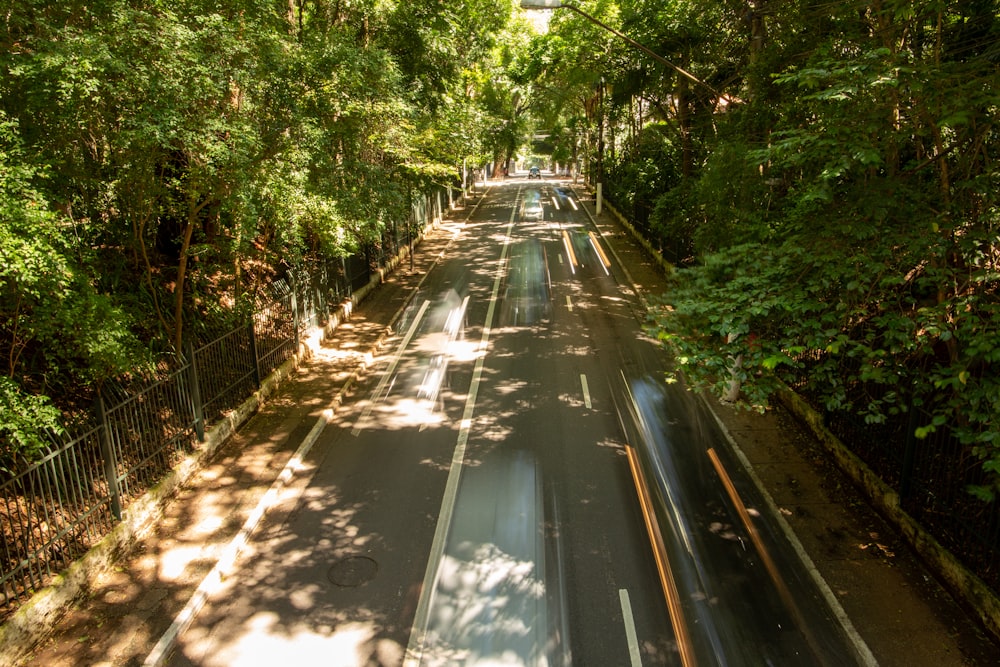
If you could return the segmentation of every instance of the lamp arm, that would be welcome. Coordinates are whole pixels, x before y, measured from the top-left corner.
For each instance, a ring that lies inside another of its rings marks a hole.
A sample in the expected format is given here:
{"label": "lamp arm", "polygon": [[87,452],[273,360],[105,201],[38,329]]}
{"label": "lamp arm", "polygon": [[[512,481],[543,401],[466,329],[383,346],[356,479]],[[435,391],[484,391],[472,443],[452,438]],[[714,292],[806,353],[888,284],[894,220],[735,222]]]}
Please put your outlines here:
{"label": "lamp arm", "polygon": [[710,85],[689,72],[664,58],[647,47],[583,11],[575,5],[563,3],[559,6],[573,10],[574,11],[593,23],[610,32],[627,42],[631,45],[641,50],[659,62],[671,68],[682,75],[705,88],[718,98],[723,96]]}

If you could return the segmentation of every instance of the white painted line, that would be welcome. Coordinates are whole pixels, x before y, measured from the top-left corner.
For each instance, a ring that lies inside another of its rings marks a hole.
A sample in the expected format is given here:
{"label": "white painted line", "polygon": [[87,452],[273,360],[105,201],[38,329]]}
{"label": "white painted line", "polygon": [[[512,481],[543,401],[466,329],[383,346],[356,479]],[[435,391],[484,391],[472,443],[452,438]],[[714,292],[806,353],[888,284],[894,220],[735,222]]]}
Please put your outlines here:
{"label": "white painted line", "polygon": [[809,555],[791,526],[785,519],[776,503],[753,468],[752,465],[727,428],[703,394],[698,394],[708,411],[714,418],[734,454],[760,494],[774,519],[811,577],[853,646],[860,664],[866,667],[877,667],[878,663],[870,649],[853,624],[846,612]]}
{"label": "white painted line", "polygon": [[602,264],[602,267],[605,271],[606,275],[609,275],[609,271],[610,263],[603,251],[600,247],[593,232],[590,232],[589,237],[593,249],[600,259]]}
{"label": "white painted line", "polygon": [[279,494],[303,465],[303,460],[325,427],[333,419],[333,409],[326,408],[310,432],[246,520],[238,534],[228,543],[214,567],[202,581],[192,597],[177,615],[171,625],[161,637],[143,663],[143,667],[158,667],[163,664],[175,646],[178,636],[189,627],[210,596],[220,589],[226,577],[246,545],[251,535],[267,511],[277,503]]}
{"label": "white painted line", "polygon": [[585,405],[588,409],[592,408],[592,405],[587,378],[585,374],[581,374],[580,377],[584,398]]}
{"label": "white painted line", "polygon": [[578,207],[573,198],[569,197],[571,198],[567,198],[571,205],[574,211],[578,210]]}
{"label": "white painted line", "polygon": [[554,195],[551,199],[554,206],[557,210],[561,210],[557,199]]}
{"label": "white painted line", "polygon": [[[292,479],[296,472],[304,468],[302,463],[323,430],[333,419],[334,409],[331,407],[323,410],[314,426],[249,516],[239,532],[225,548],[216,564],[201,582],[198,588],[159,640],[143,663],[143,667],[161,667],[173,650],[179,635],[189,627],[210,596],[218,589],[242,552],[254,530],[268,510],[277,502],[279,494]],[[338,405],[349,382],[334,399],[333,404]],[[478,202],[466,218],[466,223],[479,206]],[[426,273],[418,285],[417,291],[426,277]],[[492,186],[484,194],[484,200]],[[398,313],[393,318],[393,323],[397,319]]]}
{"label": "white painted line", "polygon": [[629,595],[627,589],[620,589],[619,594],[626,634],[629,649],[630,663],[631,667],[641,667],[641,658],[631,605]]}
{"label": "white painted line", "polygon": [[479,348],[480,353],[476,363],[461,423],[457,442],[452,459],[426,570],[404,660],[403,667],[417,667],[422,663],[429,622],[449,529],[454,511],[461,474],[478,391],[481,381],[492,325],[513,228],[514,215],[512,211],[494,282]]}
{"label": "white painted line", "polygon": [[[627,282],[635,292],[644,310],[649,310],[649,303],[642,291],[636,285],[635,281],[628,270],[626,265],[622,262],[617,252],[612,244],[606,244],[609,250],[616,260],[619,268],[623,273]],[[603,236],[594,217],[586,207],[584,211],[592,223],[595,229],[597,229],[599,235]]]}
{"label": "white painted line", "polygon": [[381,398],[385,385],[394,375],[395,369],[399,362],[405,349],[412,338],[430,302],[426,299],[421,306],[410,327],[397,349],[396,353],[389,366],[384,373],[379,383],[373,392],[365,409],[352,430],[351,435],[357,437],[363,429],[377,401]]}
{"label": "white painted line", "polygon": [[570,295],[566,295],[566,304],[569,311],[572,312],[573,308],[573,304]]}

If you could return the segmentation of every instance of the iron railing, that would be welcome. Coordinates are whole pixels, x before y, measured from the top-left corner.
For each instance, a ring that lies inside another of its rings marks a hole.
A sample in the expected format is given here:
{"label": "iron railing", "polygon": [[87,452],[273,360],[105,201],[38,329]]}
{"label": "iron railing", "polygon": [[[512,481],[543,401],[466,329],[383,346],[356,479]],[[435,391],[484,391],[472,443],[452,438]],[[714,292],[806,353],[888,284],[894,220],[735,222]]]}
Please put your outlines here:
{"label": "iron railing", "polygon": [[[393,229],[378,247],[354,256],[332,259],[293,271],[273,283],[267,293],[257,300],[248,321],[207,341],[190,343],[172,366],[129,386],[107,383],[100,392],[94,417],[95,425],[76,437],[54,438],[49,454],[0,483],[0,621],[15,611],[20,604],[108,534],[121,519],[123,509],[161,480],[179,461],[197,448],[208,426],[216,422],[260,388],[263,380],[297,352],[301,337],[310,327],[323,327],[342,300],[370,282],[373,266],[386,265],[389,254],[409,242],[407,227]],[[420,229],[443,217],[447,200],[443,190],[414,199],[412,223]]]}

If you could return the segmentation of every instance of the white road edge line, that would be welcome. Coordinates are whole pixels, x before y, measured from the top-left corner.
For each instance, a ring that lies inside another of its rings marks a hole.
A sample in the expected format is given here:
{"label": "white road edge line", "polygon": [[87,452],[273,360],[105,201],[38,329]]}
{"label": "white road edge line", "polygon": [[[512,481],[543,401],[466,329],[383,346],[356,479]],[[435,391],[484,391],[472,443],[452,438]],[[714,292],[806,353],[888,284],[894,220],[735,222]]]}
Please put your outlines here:
{"label": "white road edge line", "polygon": [[633,613],[627,589],[619,589],[619,595],[622,611],[624,625],[628,644],[631,667],[641,667],[642,663],[634,621]]}
{"label": "white road edge line", "polygon": [[584,399],[585,406],[589,409],[592,409],[592,404],[587,377],[585,374],[580,374],[581,383]]}
{"label": "white road edge line", "polygon": [[277,503],[279,494],[301,468],[305,457],[327,424],[332,420],[334,412],[331,407],[323,410],[319,419],[268,490],[248,517],[239,532],[227,545],[212,570],[208,573],[186,605],[176,616],[171,625],[161,637],[143,663],[143,667],[158,667],[163,664],[176,643],[178,636],[189,627],[210,596],[218,590],[248,542],[251,535],[267,511]]}
{"label": "white road edge line", "polygon": [[[334,411],[333,407],[324,409],[311,430],[246,521],[239,532],[227,546],[214,567],[202,581],[198,588],[182,610],[178,613],[171,625],[160,638],[143,663],[141,667],[161,667],[173,649],[180,634],[189,627],[211,594],[220,587],[225,575],[235,562],[267,510],[274,505],[280,492],[302,466],[302,462],[324,429],[333,419]],[[466,218],[466,223],[479,207],[480,199]],[[335,405],[341,400],[343,390],[335,399]],[[491,188],[489,186],[483,196],[485,198]],[[426,274],[417,287],[423,284]]]}
{"label": "white road edge line", "polygon": [[[878,663],[867,644],[855,627],[841,604],[808,554],[792,528],[784,518],[775,502],[752,467],[751,463],[724,424],[709,404],[707,399],[703,394],[699,395],[720,428],[732,450],[764,499],[781,529],[816,585],[854,647],[858,658],[865,667],[877,667]],[[635,281],[611,244],[606,244],[617,262],[619,268],[624,274],[627,282],[634,290],[641,304],[648,310],[649,304],[643,293],[636,285]],[[603,239],[603,234],[597,225],[595,217],[587,208],[583,207],[598,233]]]}
{"label": "white road edge line", "polygon": [[[648,311],[649,309],[649,304],[645,296],[638,286],[612,244],[608,243],[605,239],[605,244],[617,263],[618,268],[624,275],[626,282],[635,292],[643,308]],[[604,234],[601,231],[594,216],[586,206],[582,208],[591,221],[599,237],[604,238]]]}
{"label": "white road edge line", "polygon": [[864,667],[878,667],[878,662],[865,641],[858,632],[844,609],[798,538],[791,526],[785,519],[776,503],[753,468],[752,465],[723,422],[715,413],[704,394],[697,394],[715,420],[739,462],[754,484],[789,543],[808,572],[856,651],[856,656]]}
{"label": "white road edge line", "polygon": [[450,466],[427,566],[404,660],[403,667],[417,667],[422,663],[431,609],[457,496],[457,492],[479,387],[485,362],[485,355],[492,329],[492,322],[497,302],[514,223],[515,206],[511,213],[489,303],[479,349],[479,354],[473,374],[456,445]]}

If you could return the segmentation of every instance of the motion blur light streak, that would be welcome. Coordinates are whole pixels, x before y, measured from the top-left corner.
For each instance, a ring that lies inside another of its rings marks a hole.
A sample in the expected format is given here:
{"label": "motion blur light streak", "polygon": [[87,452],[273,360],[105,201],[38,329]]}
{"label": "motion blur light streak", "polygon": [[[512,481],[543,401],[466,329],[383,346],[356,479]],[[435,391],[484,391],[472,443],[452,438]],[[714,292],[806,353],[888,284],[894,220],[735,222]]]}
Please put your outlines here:
{"label": "motion blur light streak", "polygon": [[577,260],[569,235],[567,231],[563,231],[562,234],[572,273],[575,274],[575,269],[578,264]]}
{"label": "motion blur light streak", "polygon": [[[655,551],[661,548],[657,540],[662,537],[663,557],[669,576],[665,585],[671,617],[685,619],[692,663],[702,665],[858,665],[858,654],[835,621],[827,603],[816,590],[800,562],[781,550],[782,535],[763,513],[751,517],[740,492],[753,496],[753,486],[740,486],[723,465],[725,451],[703,412],[703,404],[681,387],[663,385],[647,378],[629,380],[623,373],[625,402],[618,407],[627,440],[635,444],[628,450],[641,496],[648,493],[648,501],[642,500],[644,513],[651,512],[650,530]],[[681,631],[675,629],[681,651]]]}
{"label": "motion blur light streak", "polygon": [[528,452],[497,452],[487,464],[466,470],[461,482],[444,555],[440,564],[421,663],[428,667],[451,665],[475,666],[550,667],[561,664],[559,645],[567,640],[559,622],[562,606],[557,565],[548,561],[543,530],[545,519],[541,474],[536,461]]}
{"label": "motion blur light streak", "polygon": [[[378,630],[372,623],[356,622],[340,624],[337,628],[311,627],[299,624],[288,627],[284,625],[278,615],[270,612],[256,614],[248,622],[242,635],[225,644],[216,652],[202,656],[197,663],[205,667],[228,667],[232,665],[248,665],[321,664],[331,667],[355,667],[366,663],[372,652]],[[400,649],[396,647],[388,652],[399,655]],[[379,652],[385,654],[388,647],[382,646]]]}
{"label": "motion blur light streak", "polygon": [[600,259],[606,274],[609,274],[609,270],[611,263],[607,256],[600,245],[595,233],[592,231],[588,233],[593,249]]}
{"label": "motion blur light streak", "polygon": [[792,613],[799,627],[806,639],[818,664],[826,664],[817,647],[816,641],[783,578],[755,526],[731,479],[714,449],[709,448],[707,452],[709,456],[755,547],[762,558],[768,571],[784,602]]}
{"label": "motion blur light streak", "polygon": [[[470,384],[455,449],[453,453],[427,566],[404,660],[404,667],[414,667],[423,664],[431,638],[429,629],[434,608],[433,601],[447,548],[463,473],[464,459],[480,384],[485,364],[485,356],[481,355],[477,359]],[[492,330],[492,324],[509,249],[514,217],[513,209],[508,222],[500,256],[478,349],[484,353],[488,348]]]}
{"label": "motion blur light streak", "polygon": [[633,447],[626,445],[626,452],[638,495],[643,516],[652,545],[657,567],[669,612],[682,663],[686,667],[693,667],[697,664],[694,657],[689,634],[680,599],[680,595],[670,567],[669,557],[665,548],[662,534],[658,525],[649,495],[647,483]]}
{"label": "motion blur light streak", "polygon": [[382,397],[387,382],[394,377],[394,370],[417,328],[424,313],[429,305],[429,301],[424,301],[420,308],[419,312],[399,346],[397,352],[376,388],[373,392],[365,409],[351,433],[356,437],[364,428],[376,402]]}
{"label": "motion blur light streak", "polygon": [[502,326],[531,326],[548,319],[551,313],[550,300],[551,289],[545,248],[536,238],[512,244],[502,304],[500,322]]}

